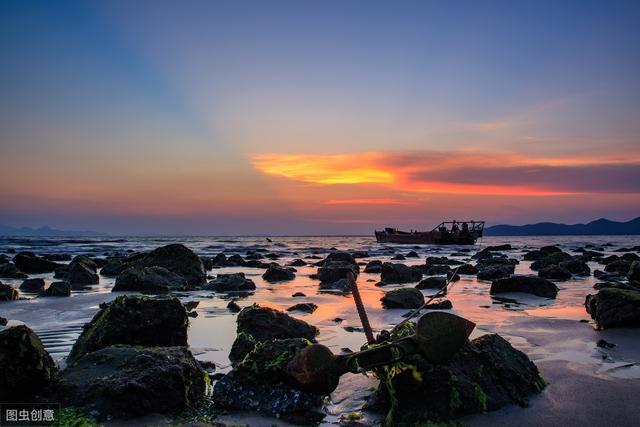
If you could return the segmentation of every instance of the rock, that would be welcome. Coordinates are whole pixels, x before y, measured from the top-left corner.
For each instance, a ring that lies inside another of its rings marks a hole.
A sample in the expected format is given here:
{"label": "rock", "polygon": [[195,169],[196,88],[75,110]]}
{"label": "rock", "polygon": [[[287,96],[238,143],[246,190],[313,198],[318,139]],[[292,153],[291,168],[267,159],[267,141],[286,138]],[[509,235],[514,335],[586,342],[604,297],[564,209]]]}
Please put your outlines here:
{"label": "rock", "polygon": [[351,272],[356,278],[359,273],[359,267],[355,259],[351,254],[344,252],[333,252],[327,256],[325,260],[322,261],[322,266],[319,267],[317,272],[320,282],[333,283],[341,279],[346,278],[348,273]]}
{"label": "rock", "polygon": [[241,307],[238,305],[236,301],[232,300],[227,305],[227,307],[231,312],[236,313],[241,311]]}
{"label": "rock", "polygon": [[[524,353],[517,350],[497,334],[491,334],[469,341],[449,362],[442,364],[430,364],[418,355],[409,358],[408,363],[415,366],[421,380],[417,380],[411,369],[402,370],[391,377],[390,381],[394,388],[398,406],[391,424],[396,425],[423,425],[430,420],[439,422],[469,414],[495,410],[511,404],[526,406],[529,396],[542,390],[545,386],[545,382],[540,376],[537,368]],[[368,401],[367,408],[379,412],[387,412],[390,408],[390,399],[385,383],[381,381],[378,389]]]}
{"label": "rock", "polygon": [[200,258],[202,262],[205,271],[209,271],[213,269],[214,265],[211,258],[201,256]]}
{"label": "rock", "polygon": [[405,257],[410,258],[418,258],[419,256],[417,252],[415,251],[411,251],[405,255],[407,256]]}
{"label": "rock", "polygon": [[183,410],[190,404],[195,403],[204,396],[208,377],[206,373],[186,347],[144,347],[121,345],[114,345],[97,350],[82,357],[62,372],[59,390],[59,400],[66,406],[84,407],[99,419],[105,419],[140,416],[152,413],[177,413]]}
{"label": "rock", "polygon": [[621,259],[632,262],[640,260],[640,256],[634,253],[625,253],[625,254],[621,256]]}
{"label": "rock", "polygon": [[191,288],[200,286],[206,284],[206,272],[200,257],[187,247],[181,244],[172,244],[160,247],[154,250],[135,263],[136,265],[144,267],[163,267],[170,271],[183,277]]}
{"label": "rock", "polygon": [[297,351],[309,345],[309,341],[298,338],[296,339],[273,339],[257,344],[234,369],[215,384],[212,397],[216,404],[225,409],[246,410],[257,411],[285,419],[295,415],[305,420],[304,424],[313,423],[308,413],[320,410],[323,401],[321,396],[297,390],[289,385],[285,373],[285,368]]}
{"label": "rock", "polygon": [[6,403],[11,402],[35,402],[35,395],[44,390],[54,379],[57,368],[54,362],[43,346],[36,333],[24,324],[0,330],[0,402]]}
{"label": "rock", "polygon": [[396,255],[392,257],[391,256],[391,260],[405,260],[406,258],[406,257],[400,254],[398,254]]}
{"label": "rock", "polygon": [[512,277],[498,279],[493,281],[490,290],[490,294],[495,294],[511,292],[518,292],[527,293],[546,298],[555,298],[557,294],[558,289],[554,283],[545,279],[533,276],[517,275],[510,276]]}
{"label": "rock", "polygon": [[416,267],[410,267],[403,264],[396,264],[387,262],[382,265],[381,277],[381,281],[387,284],[396,283],[407,283],[420,281],[422,277],[422,271]]}
{"label": "rock", "polygon": [[97,273],[97,266],[93,261],[86,257],[80,256],[76,256],[69,265],[69,269],[65,280],[72,285],[90,285],[99,283],[99,277]]}
{"label": "rock", "polygon": [[616,347],[616,344],[611,343],[603,339],[599,339],[596,343],[597,347],[604,348],[612,348]]}
{"label": "rock", "polygon": [[115,284],[112,290],[113,292],[126,291],[136,291],[151,294],[158,294],[167,293],[171,290],[183,290],[187,288],[187,283],[183,277],[168,270],[162,267],[142,267],[137,265],[128,268],[123,271],[117,276]]}
{"label": "rock", "polygon": [[571,259],[573,260],[563,261],[558,264],[560,268],[565,269],[574,275],[581,276],[590,276],[591,272],[590,268],[584,261],[577,259]]}
{"label": "rock", "polygon": [[607,264],[604,269],[605,272],[614,272],[623,276],[627,276],[630,270],[632,262],[630,261],[620,259]]}
{"label": "rock", "polygon": [[381,300],[384,308],[419,308],[424,302],[424,297],[420,290],[413,288],[404,288],[400,289],[394,290],[385,293]]}
{"label": "rock", "polygon": [[460,275],[456,273],[455,275],[453,269],[446,274],[447,281],[448,280],[451,282],[455,282],[460,280]]}
{"label": "rock", "polygon": [[627,283],[623,282],[601,282],[596,284],[592,287],[597,290],[605,288],[627,289],[630,290],[640,290],[640,283],[636,282]]}
{"label": "rock", "polygon": [[442,300],[444,301],[430,303],[425,306],[425,309],[432,310],[445,310],[454,308],[450,300]]}
{"label": "rock", "polygon": [[295,311],[299,311],[307,313],[312,313],[319,307],[315,304],[313,303],[298,303],[286,309],[290,312]]}
{"label": "rock", "polygon": [[4,318],[5,317],[0,316],[0,326],[6,326],[8,323],[8,319]]}
{"label": "rock", "polygon": [[43,258],[50,261],[70,261],[72,257],[68,254],[43,254],[42,257]]}
{"label": "rock", "polygon": [[423,273],[428,276],[441,275],[447,274],[451,269],[451,267],[447,265],[423,265],[416,268],[420,268]]}
{"label": "rock", "polygon": [[19,297],[19,292],[11,286],[7,284],[2,284],[4,283],[0,282],[0,301],[13,301],[18,299]]}
{"label": "rock", "polygon": [[80,336],[74,345],[67,359],[68,363],[73,363],[85,354],[99,349],[118,344],[142,346],[187,346],[187,336],[188,320],[185,306],[176,298],[166,298],[158,299],[141,296],[130,297],[124,296],[119,296],[108,304],[101,305],[101,309],[84,328]]}
{"label": "rock", "polygon": [[353,290],[351,282],[344,278],[336,281],[332,283],[322,282],[320,283],[319,288],[320,290],[331,291],[336,291],[347,294]]}
{"label": "rock", "polygon": [[594,270],[594,277],[605,281],[619,281],[623,280],[623,276],[615,272],[605,272],[598,270]]}
{"label": "rock", "polygon": [[539,270],[546,267],[553,265],[557,265],[564,261],[569,261],[574,259],[570,254],[563,252],[554,252],[539,259],[531,264],[530,268],[533,270]]}
{"label": "rock", "polygon": [[470,264],[463,264],[458,267],[457,273],[459,274],[472,275],[476,275],[479,271],[476,267]]}
{"label": "rock", "polygon": [[585,302],[585,306],[587,311],[596,322],[599,329],[605,329],[619,327],[636,327],[640,326],[640,291],[611,288],[603,288],[595,295],[587,295]]}
{"label": "rock", "polygon": [[542,268],[538,272],[538,276],[542,278],[551,280],[562,281],[571,279],[572,275],[570,271],[558,265],[549,265],[549,266]]}
{"label": "rock", "polygon": [[35,293],[44,292],[45,283],[44,279],[40,278],[34,278],[32,279],[27,279],[23,281],[19,288],[21,291]]}
{"label": "rock", "polygon": [[306,266],[306,262],[301,259],[296,259],[294,260],[287,265],[289,266],[298,267],[302,266]]}
{"label": "rock", "polygon": [[297,292],[293,294],[292,295],[293,298],[302,297],[306,297],[306,294],[305,294],[301,292]]}
{"label": "rock", "polygon": [[244,273],[225,274],[219,274],[214,280],[209,282],[203,289],[219,292],[247,291],[256,289],[255,283],[250,279],[245,278]]}
{"label": "rock", "polygon": [[255,341],[260,342],[268,340],[272,338],[284,339],[291,338],[304,338],[312,341],[318,333],[317,328],[301,320],[292,317],[280,311],[270,308],[254,305],[245,308],[240,312],[237,318],[237,332],[251,335]]}
{"label": "rock", "polygon": [[482,268],[477,274],[477,278],[481,280],[493,280],[508,277],[515,272],[515,265],[497,265],[497,266]]}
{"label": "rock", "polygon": [[111,277],[115,277],[123,271],[127,266],[122,260],[121,258],[110,258],[100,271],[100,275]]}
{"label": "rock", "polygon": [[244,359],[246,355],[252,351],[257,342],[250,334],[242,332],[238,332],[236,338],[233,343],[229,355],[229,359],[234,367],[238,362],[240,362]]}
{"label": "rock", "polygon": [[295,277],[294,273],[288,269],[277,264],[273,263],[269,267],[262,277],[265,281],[272,283],[283,281],[293,280]]}
{"label": "rock", "polygon": [[380,273],[382,269],[382,261],[378,260],[375,260],[368,262],[365,267],[364,270],[365,273]]}
{"label": "rock", "polygon": [[629,282],[640,282],[640,261],[634,261],[631,265],[627,275],[627,278]]}
{"label": "rock", "polygon": [[7,262],[3,263],[0,263],[0,278],[8,278],[23,279],[28,277],[27,274],[20,271],[15,264]]}
{"label": "rock", "polygon": [[49,273],[63,265],[39,257],[31,252],[20,252],[14,256],[13,260],[16,267],[21,271],[28,274],[36,274]]}
{"label": "rock", "polygon": [[244,266],[245,264],[245,260],[239,255],[235,254],[230,256],[227,260],[226,265],[237,266]]}
{"label": "rock", "polygon": [[71,294],[71,287],[69,283],[65,282],[52,282],[49,286],[41,296],[52,297],[69,297]]}
{"label": "rock", "polygon": [[484,258],[480,260],[476,263],[476,267],[480,270],[490,267],[499,266],[511,266],[515,267],[519,262],[518,260],[512,258],[502,257],[494,257],[496,256],[488,258]]}
{"label": "rock", "polygon": [[222,267],[226,265],[227,263],[227,258],[225,254],[224,253],[220,253],[211,259],[212,266],[217,267]]}
{"label": "rock", "polygon": [[420,289],[440,289],[446,286],[448,280],[444,277],[439,277],[429,277],[422,280],[414,287]]}

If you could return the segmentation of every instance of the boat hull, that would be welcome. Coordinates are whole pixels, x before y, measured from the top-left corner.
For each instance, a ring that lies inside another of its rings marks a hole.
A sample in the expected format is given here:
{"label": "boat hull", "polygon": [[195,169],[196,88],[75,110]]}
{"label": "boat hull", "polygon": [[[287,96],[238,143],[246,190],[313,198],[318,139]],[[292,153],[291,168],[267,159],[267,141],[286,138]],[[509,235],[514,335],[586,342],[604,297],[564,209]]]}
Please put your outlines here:
{"label": "boat hull", "polygon": [[474,245],[478,237],[482,237],[473,234],[469,234],[465,236],[460,236],[452,235],[449,233],[445,234],[438,232],[426,232],[388,233],[384,231],[376,231],[375,234],[377,242],[382,243],[409,244],[423,244],[446,245]]}

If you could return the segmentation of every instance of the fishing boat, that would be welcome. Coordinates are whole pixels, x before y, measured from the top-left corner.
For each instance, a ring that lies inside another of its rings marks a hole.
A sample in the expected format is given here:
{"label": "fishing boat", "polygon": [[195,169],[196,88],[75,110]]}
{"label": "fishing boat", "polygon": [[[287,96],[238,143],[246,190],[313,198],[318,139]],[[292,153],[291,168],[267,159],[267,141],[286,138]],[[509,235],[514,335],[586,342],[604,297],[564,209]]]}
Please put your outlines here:
{"label": "fishing boat", "polygon": [[386,228],[380,231],[376,230],[375,235],[377,242],[382,243],[413,244],[459,245],[473,245],[477,240],[483,237],[484,221],[456,221],[455,220],[441,223],[429,231],[419,231],[415,230],[407,231],[402,231],[395,228]]}

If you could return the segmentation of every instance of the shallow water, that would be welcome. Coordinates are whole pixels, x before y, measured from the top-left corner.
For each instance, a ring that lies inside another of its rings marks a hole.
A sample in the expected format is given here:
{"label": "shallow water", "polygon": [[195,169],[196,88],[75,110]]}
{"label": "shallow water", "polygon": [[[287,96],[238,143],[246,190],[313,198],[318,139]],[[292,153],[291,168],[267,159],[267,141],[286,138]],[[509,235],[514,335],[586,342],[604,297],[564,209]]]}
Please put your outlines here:
{"label": "shallow water", "polygon": [[[477,280],[475,276],[462,275],[462,279],[451,286],[448,297],[453,303],[453,312],[477,323],[473,337],[497,331],[538,363],[561,361],[579,367],[580,372],[602,379],[615,380],[640,378],[640,346],[636,329],[597,332],[583,306],[586,294],[593,293],[594,276],[557,283],[560,289],[557,299],[552,300],[521,294],[501,295],[517,301],[498,300],[489,295],[490,282]],[[522,254],[528,250],[550,244],[557,244],[568,252],[588,244],[603,246],[607,255],[622,247],[630,247],[640,244],[638,236],[574,236],[570,237],[487,237],[469,252],[460,253],[465,247],[418,246],[379,244],[371,237],[272,237],[272,244],[262,237],[116,238],[0,238],[0,252],[28,250],[41,254],[47,253],[84,254],[99,257],[128,251],[142,251],[179,241],[206,257],[220,253],[245,255],[247,251],[264,251],[278,255],[277,263],[285,264],[297,258],[315,262],[310,256],[325,257],[331,248],[350,251],[366,251],[371,255],[358,261],[380,260],[386,261],[396,254],[415,250],[421,257],[397,261],[410,265],[425,263],[426,256],[442,256],[465,261],[484,246],[509,243],[516,249],[503,252],[521,260],[515,273],[532,274],[530,262],[522,261]],[[318,291],[318,281],[309,277],[318,268],[311,266],[297,267],[296,280],[274,284],[267,283],[260,277],[265,270],[245,267],[214,269],[208,274],[243,272],[256,283],[257,289],[253,294],[237,299],[241,307],[255,303],[284,310],[298,302],[314,302],[319,308],[312,314],[290,313],[320,328],[319,341],[339,353],[345,348],[356,350],[365,342],[364,333],[350,330],[361,326],[351,297]],[[20,321],[32,327],[55,358],[63,363],[83,324],[91,319],[101,302],[114,298],[117,294],[110,291],[115,279],[101,276],[99,285],[73,292],[71,298],[40,298],[24,293],[30,300],[0,304],[0,316],[10,319],[10,324]],[[189,342],[197,359],[215,361],[220,373],[229,370],[228,353],[235,336],[235,315],[225,308],[231,296],[207,291],[194,291],[181,294],[181,299],[201,301],[197,309],[198,317],[190,319]],[[375,287],[380,275],[363,273],[357,279],[374,330],[389,329],[402,320],[405,309],[384,310],[379,301],[385,291],[415,284]],[[327,423],[336,422],[340,415],[359,410],[365,397],[376,384],[373,379],[347,374],[327,405]],[[614,349],[604,350],[594,346],[599,337],[618,344]],[[48,284],[53,281],[52,274],[31,276],[43,277]],[[1,279],[5,283],[19,285],[21,280]],[[590,263],[591,271],[604,268],[596,263]],[[291,298],[295,292],[304,292],[305,297]],[[263,424],[270,425],[277,421],[269,418]],[[471,418],[466,423],[475,424],[477,420]],[[252,426],[263,422],[253,420]]]}

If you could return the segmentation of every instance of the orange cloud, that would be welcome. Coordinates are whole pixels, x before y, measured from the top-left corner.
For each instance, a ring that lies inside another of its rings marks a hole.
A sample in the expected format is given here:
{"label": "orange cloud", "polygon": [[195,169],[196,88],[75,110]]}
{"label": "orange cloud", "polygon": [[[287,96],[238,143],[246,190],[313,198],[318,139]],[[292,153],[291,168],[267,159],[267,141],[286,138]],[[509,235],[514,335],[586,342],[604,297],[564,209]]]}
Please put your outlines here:
{"label": "orange cloud", "polygon": [[331,199],[326,201],[325,204],[330,205],[403,205],[410,204],[410,202],[396,199],[392,199],[386,198],[388,199]]}
{"label": "orange cloud", "polygon": [[[369,187],[379,187],[384,191],[446,194],[524,196],[539,196],[608,193],[640,193],[640,163],[635,153],[629,153],[628,159],[575,157],[533,158],[511,153],[482,153],[466,151],[448,152],[416,151],[397,152],[373,152],[333,155],[283,155],[273,154],[256,156],[252,161],[255,167],[265,173],[282,176],[292,180],[325,185],[340,184],[365,185]],[[325,204],[394,204],[396,199],[382,198],[348,198],[344,199],[331,199]]]}
{"label": "orange cloud", "polygon": [[325,155],[321,156],[305,155],[266,155],[254,156],[253,165],[264,173],[282,176],[299,181],[322,184],[361,184],[365,183],[388,184],[395,182],[395,177],[392,171],[386,170],[369,164],[373,159],[367,153],[361,156],[345,155]]}

